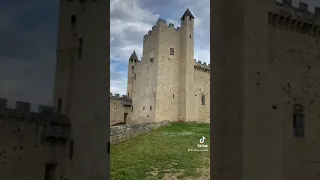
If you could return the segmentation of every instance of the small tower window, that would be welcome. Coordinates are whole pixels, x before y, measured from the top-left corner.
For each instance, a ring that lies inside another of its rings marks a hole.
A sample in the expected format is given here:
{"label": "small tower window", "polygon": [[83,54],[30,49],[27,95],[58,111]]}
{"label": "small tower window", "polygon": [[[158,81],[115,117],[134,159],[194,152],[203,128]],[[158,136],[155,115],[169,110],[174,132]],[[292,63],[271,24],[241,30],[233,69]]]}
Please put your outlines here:
{"label": "small tower window", "polygon": [[192,37],[190,34],[190,39]]}
{"label": "small tower window", "polygon": [[134,74],[134,66],[132,66],[132,71]]}
{"label": "small tower window", "polygon": [[136,80],[136,73],[134,76],[134,80]]}
{"label": "small tower window", "polygon": [[83,48],[82,50],[83,42],[83,38],[79,38],[79,42],[78,51],[78,57],[81,58],[82,56],[82,52]]}
{"label": "small tower window", "polygon": [[152,110],[152,106],[150,106],[150,110]]}
{"label": "small tower window", "polygon": [[143,110],[145,110],[145,106],[143,106]]}
{"label": "small tower window", "polygon": [[170,48],[170,55],[174,55],[174,48]]}
{"label": "small tower window", "polygon": [[202,98],[201,99],[202,105],[205,105],[205,96],[206,95],[202,94]]}
{"label": "small tower window", "polygon": [[75,28],[76,22],[76,15],[72,14],[71,17],[71,24],[72,28]]}
{"label": "small tower window", "polygon": [[69,154],[69,159],[72,160],[73,158],[74,145],[74,141],[72,140],[70,141]]}
{"label": "small tower window", "polygon": [[304,137],[305,135],[305,108],[303,106],[299,104],[295,104],[294,106],[293,104],[293,132],[295,137]]}
{"label": "small tower window", "polygon": [[57,112],[60,113],[61,113],[62,105],[62,100],[60,97],[58,100],[57,108]]}
{"label": "small tower window", "polygon": [[174,93],[173,95],[173,100],[174,98]]}
{"label": "small tower window", "polygon": [[133,112],[133,105],[131,111]]}

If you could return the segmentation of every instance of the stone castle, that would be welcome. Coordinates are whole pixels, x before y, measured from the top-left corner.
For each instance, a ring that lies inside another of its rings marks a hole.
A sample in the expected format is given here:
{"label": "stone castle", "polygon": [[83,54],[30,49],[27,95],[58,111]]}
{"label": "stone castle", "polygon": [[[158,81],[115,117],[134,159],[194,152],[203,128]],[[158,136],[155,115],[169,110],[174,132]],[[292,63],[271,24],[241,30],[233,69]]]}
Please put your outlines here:
{"label": "stone castle", "polygon": [[212,95],[211,128],[212,139],[211,170],[212,180],[314,180],[320,179],[320,93],[320,8],[313,9],[314,5],[300,2],[298,8],[287,0],[278,1],[270,0],[238,0],[220,1],[216,0],[211,2],[212,23],[211,46]]}
{"label": "stone castle", "polygon": [[128,72],[127,95],[119,98],[119,95],[111,96],[110,105],[110,111],[111,125],[117,124],[122,122],[129,123],[154,122],[159,122],[167,120],[172,122],[179,121],[187,122],[192,121],[210,123],[210,64],[203,63],[194,59],[194,17],[188,8],[181,18],[181,27],[174,28],[174,24],[166,24],[166,21],[159,19],[156,24],[143,38],[143,56],[140,61],[134,51],[128,61]]}
{"label": "stone castle", "polygon": [[106,50],[109,46],[108,20],[109,1],[101,0],[60,0],[56,72],[54,94],[54,107],[39,106],[39,112],[30,112],[31,103],[23,102],[17,102],[15,108],[8,108],[6,105],[7,99],[0,98],[0,180],[104,180],[109,179],[109,155],[108,151],[109,131],[109,112],[105,110],[109,108],[108,96],[109,86],[109,75],[107,70],[109,54]]}

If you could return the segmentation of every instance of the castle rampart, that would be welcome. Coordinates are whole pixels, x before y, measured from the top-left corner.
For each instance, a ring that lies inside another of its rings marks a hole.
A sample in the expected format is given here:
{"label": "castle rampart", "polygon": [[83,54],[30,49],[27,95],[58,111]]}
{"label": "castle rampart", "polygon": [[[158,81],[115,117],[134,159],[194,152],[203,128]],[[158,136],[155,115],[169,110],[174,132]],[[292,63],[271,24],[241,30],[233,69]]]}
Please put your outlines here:
{"label": "castle rampart", "polygon": [[[60,165],[56,172],[58,177],[65,178],[65,173],[63,170],[67,158],[68,160],[68,146],[65,145],[69,139],[69,134],[71,126],[69,121],[66,116],[54,113],[53,108],[51,107],[40,105],[38,112],[30,111],[32,103],[17,101],[14,108],[7,108],[7,99],[0,98],[0,167],[0,174],[3,179],[43,179],[45,169],[44,168],[47,163],[56,163]],[[29,166],[31,162],[33,166]]]}
{"label": "castle rampart", "polygon": [[144,35],[144,40],[145,40],[154,32],[159,32],[159,30],[157,29],[161,28],[161,30],[165,30],[162,28],[169,29],[170,29],[176,32],[179,32],[181,28],[179,27],[175,28],[175,25],[171,23],[167,24],[167,22],[165,20],[161,19],[159,19],[156,24],[156,25],[153,26],[151,31],[150,29],[147,34]]}

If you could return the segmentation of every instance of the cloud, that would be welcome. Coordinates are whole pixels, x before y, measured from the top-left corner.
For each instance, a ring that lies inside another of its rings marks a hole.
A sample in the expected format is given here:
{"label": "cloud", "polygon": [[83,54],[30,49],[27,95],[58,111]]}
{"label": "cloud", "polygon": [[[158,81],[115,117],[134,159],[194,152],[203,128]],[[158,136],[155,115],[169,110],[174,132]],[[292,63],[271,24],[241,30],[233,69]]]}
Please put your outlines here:
{"label": "cloud", "polygon": [[[114,93],[125,94],[126,90],[127,77],[127,62],[134,49],[140,59],[142,54],[143,37],[156,23],[159,18],[166,20],[168,24],[171,23],[178,27],[180,26],[180,18],[188,7],[195,17],[195,58],[208,63],[210,62],[210,48],[209,46],[210,42],[209,37],[210,19],[209,0],[198,1],[186,0],[175,1],[167,0],[158,1],[142,0],[129,0],[125,1],[119,0],[111,0],[110,25],[111,25],[110,34],[111,65],[110,69],[111,79],[111,85],[110,90]],[[124,70],[119,70],[119,67],[125,67]]]}

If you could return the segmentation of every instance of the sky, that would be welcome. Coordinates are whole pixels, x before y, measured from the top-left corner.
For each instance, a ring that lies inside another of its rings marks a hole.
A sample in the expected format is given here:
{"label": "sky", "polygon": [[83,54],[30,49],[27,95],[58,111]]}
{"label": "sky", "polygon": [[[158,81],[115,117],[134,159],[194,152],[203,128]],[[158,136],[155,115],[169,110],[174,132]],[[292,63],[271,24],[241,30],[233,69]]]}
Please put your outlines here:
{"label": "sky", "polygon": [[[59,0],[0,0],[0,97],[7,98],[9,107],[13,107],[15,100],[24,101],[32,103],[32,109],[35,109],[39,104],[52,105],[54,75],[56,56],[56,49],[58,18],[58,6]],[[111,92],[115,93],[124,94],[126,90],[127,62],[133,50],[136,50],[139,59],[141,58],[142,50],[143,35],[147,33],[156,22],[159,17],[169,22],[173,23],[176,27],[180,26],[180,17],[188,7],[195,17],[195,58],[208,63],[210,58],[209,47],[209,29],[210,25],[209,12],[209,0],[111,0],[110,15],[110,22],[111,26],[110,39],[111,61],[110,59]],[[305,0],[308,4],[316,3],[320,6],[319,0]]]}
{"label": "sky", "polygon": [[159,18],[164,19],[168,24],[173,23],[176,27],[180,27],[180,19],[187,8],[191,11],[195,18],[195,30],[194,34],[195,44],[195,59],[209,63],[210,59],[210,0],[174,0],[176,1],[168,0],[111,0],[110,15],[110,44],[111,48],[110,51],[111,55],[110,72],[111,77],[110,82],[110,92],[126,95],[128,59],[134,50],[135,50],[139,59],[141,60],[143,43],[143,37],[156,23]]}

